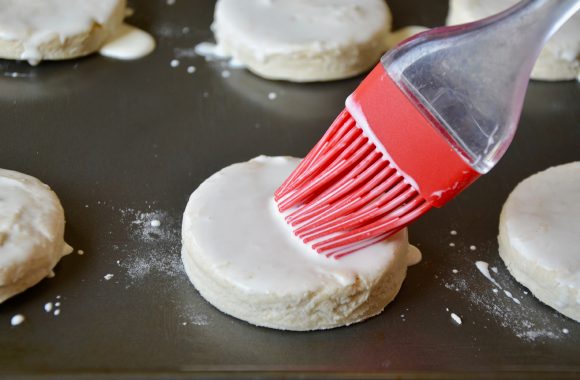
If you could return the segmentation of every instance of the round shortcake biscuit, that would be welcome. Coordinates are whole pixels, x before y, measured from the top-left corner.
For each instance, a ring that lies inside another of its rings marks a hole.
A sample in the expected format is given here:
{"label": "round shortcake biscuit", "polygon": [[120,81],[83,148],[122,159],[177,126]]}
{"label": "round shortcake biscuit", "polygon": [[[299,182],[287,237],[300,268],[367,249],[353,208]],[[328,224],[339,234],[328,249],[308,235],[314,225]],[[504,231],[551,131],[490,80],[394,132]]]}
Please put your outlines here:
{"label": "round shortcake biscuit", "polygon": [[26,60],[35,65],[42,60],[56,60],[69,59],[87,55],[97,51],[122,23],[125,15],[126,0],[0,0],[0,58],[22,60]]}
{"label": "round shortcake biscuit", "polygon": [[520,183],[509,196],[503,208],[500,219],[499,252],[508,269],[518,282],[529,288],[538,299],[565,315],[580,322],[580,161],[569,164],[553,167],[529,177]]}
{"label": "round shortcake biscuit", "polygon": [[273,198],[274,191],[299,163],[300,159],[285,157],[270,157],[260,156],[249,161],[232,165],[218,172],[205,181],[191,196],[184,213],[182,232],[183,245],[182,258],[189,278],[204,298],[223,312],[255,325],[287,330],[306,330],[327,329],[359,322],[380,313],[397,294],[406,275],[407,266],[417,261],[419,252],[408,244],[406,229],[388,239],[339,259],[325,258],[297,239],[278,211]]}
{"label": "round shortcake biscuit", "polygon": [[69,254],[73,249],[64,242],[64,212],[59,200],[56,195],[49,187],[33,177],[10,170],[0,169],[0,303],[12,296],[21,292],[34,285],[46,277],[52,275],[54,268],[63,255]]}
{"label": "round shortcake biscuit", "polygon": [[224,53],[245,64],[249,70],[265,78],[300,82],[333,80],[354,76],[371,68],[388,48],[387,40],[391,27],[391,14],[384,0],[361,0],[354,2],[347,0],[320,0],[316,1],[302,0],[285,1],[273,0],[219,0],[216,5],[214,20],[212,27],[218,44]]}

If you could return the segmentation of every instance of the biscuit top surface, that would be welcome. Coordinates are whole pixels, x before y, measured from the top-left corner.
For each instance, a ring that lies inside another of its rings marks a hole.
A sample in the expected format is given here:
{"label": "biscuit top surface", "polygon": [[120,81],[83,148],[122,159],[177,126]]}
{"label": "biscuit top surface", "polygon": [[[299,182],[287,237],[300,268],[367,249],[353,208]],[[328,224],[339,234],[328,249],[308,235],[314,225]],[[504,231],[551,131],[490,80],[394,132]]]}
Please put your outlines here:
{"label": "biscuit top surface", "polygon": [[233,285],[252,293],[271,293],[281,295],[296,292],[317,291],[321,288],[343,287],[360,280],[370,285],[392,265],[403,270],[407,264],[408,245],[406,229],[389,239],[339,259],[327,258],[318,254],[296,237],[277,210],[273,198],[274,191],[298,164],[298,159],[286,157],[261,157],[225,168],[208,179],[192,194],[184,215],[183,238],[188,254],[196,256],[196,260],[218,277],[225,278]]}
{"label": "biscuit top surface", "polygon": [[269,0],[219,0],[216,6],[214,28],[217,34],[234,36],[237,41],[258,55],[264,55],[305,50],[319,51],[372,42],[374,38],[386,28],[390,31],[390,14],[384,0],[360,0],[354,3],[349,0],[295,0],[291,1]]}
{"label": "biscuit top surface", "polygon": [[63,37],[77,34],[90,29],[93,23],[104,24],[111,15],[120,1],[116,0],[0,0],[0,38],[8,40],[35,36],[39,38],[56,34]]}
{"label": "biscuit top surface", "polygon": [[564,285],[580,288],[580,161],[569,164],[553,167],[530,177],[519,184],[508,198],[504,207],[502,218],[512,247],[521,255],[543,267],[558,273],[558,281]]}

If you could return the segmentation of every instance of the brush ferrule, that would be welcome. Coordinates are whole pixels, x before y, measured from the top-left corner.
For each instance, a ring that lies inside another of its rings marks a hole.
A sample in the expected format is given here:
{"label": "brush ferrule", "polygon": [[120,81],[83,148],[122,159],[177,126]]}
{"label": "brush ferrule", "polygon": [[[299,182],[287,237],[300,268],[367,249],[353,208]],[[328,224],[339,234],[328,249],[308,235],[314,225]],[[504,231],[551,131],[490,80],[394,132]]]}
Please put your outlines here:
{"label": "brush ferrule", "polygon": [[436,120],[417,100],[413,98],[391,79],[381,64],[378,64],[349,98],[347,108],[360,126],[369,133],[381,152],[387,152],[385,159],[389,161],[399,170],[401,175],[433,206],[440,207],[478,178],[480,174],[470,166],[439,131]]}

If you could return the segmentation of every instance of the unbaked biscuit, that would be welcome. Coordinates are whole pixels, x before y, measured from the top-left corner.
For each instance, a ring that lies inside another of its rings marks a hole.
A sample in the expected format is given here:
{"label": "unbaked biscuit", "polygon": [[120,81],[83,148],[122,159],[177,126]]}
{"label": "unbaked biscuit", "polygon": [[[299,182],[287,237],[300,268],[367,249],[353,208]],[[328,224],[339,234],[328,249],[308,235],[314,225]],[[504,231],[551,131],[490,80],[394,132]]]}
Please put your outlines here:
{"label": "unbaked biscuit", "polygon": [[347,0],[321,0],[317,1],[301,0],[286,1],[268,0],[220,0],[216,3],[214,22],[212,27],[218,44],[224,53],[245,64],[249,70],[265,78],[301,82],[334,80],[353,76],[370,69],[387,49],[387,40],[391,27],[391,14],[384,0],[361,0],[354,2]]}
{"label": "unbaked biscuit", "polygon": [[107,39],[121,24],[125,15],[126,0],[0,0],[0,58],[22,60],[26,60],[35,65],[42,60],[56,60],[69,59],[87,55],[97,51]]}
{"label": "unbaked biscuit", "polygon": [[529,288],[538,299],[567,316],[580,322],[580,161],[551,168],[527,178],[516,187],[510,195],[503,208],[500,219],[499,252],[507,267],[516,280]]}
{"label": "unbaked biscuit", "polygon": [[13,171],[0,169],[0,303],[34,285],[46,277],[51,275],[53,269],[63,255],[69,254],[73,249],[64,242],[64,212],[57,196],[49,187],[33,177]]}
{"label": "unbaked biscuit", "polygon": [[327,329],[359,322],[380,313],[397,294],[405,277],[408,265],[415,263],[418,251],[408,244],[406,229],[388,239],[337,260],[320,255],[298,240],[277,210],[273,197],[274,191],[299,163],[299,159],[284,157],[260,157],[246,162],[232,165],[209,177],[191,196],[184,213],[182,232],[182,258],[189,278],[204,298],[223,312],[256,325],[285,330],[308,330]]}

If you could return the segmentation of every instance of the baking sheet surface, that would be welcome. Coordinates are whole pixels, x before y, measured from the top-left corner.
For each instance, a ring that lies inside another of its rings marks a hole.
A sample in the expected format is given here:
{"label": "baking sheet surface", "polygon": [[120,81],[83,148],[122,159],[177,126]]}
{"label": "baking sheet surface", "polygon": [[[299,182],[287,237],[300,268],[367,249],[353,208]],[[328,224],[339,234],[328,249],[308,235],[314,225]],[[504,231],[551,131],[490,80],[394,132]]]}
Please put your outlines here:
{"label": "baking sheet surface", "polygon": [[[321,332],[293,333],[254,327],[218,312],[201,298],[184,275],[180,259],[180,219],[190,193],[209,175],[229,164],[246,160],[261,154],[303,156],[326,129],[362,77],[330,83],[298,84],[266,81],[243,70],[228,68],[192,55],[195,43],[212,40],[210,29],[214,2],[178,0],[173,6],[164,1],[133,1],[134,15],[128,21],[154,33],[159,46],[150,57],[129,63],[97,56],[30,67],[24,63],[0,60],[0,167],[32,174],[50,185],[60,197],[67,215],[66,240],[83,253],[66,256],[56,268],[56,276],[0,305],[0,375],[18,375],[131,374],[154,377],[163,374],[198,374],[204,371],[290,371],[310,373],[318,371],[404,373],[499,371],[503,373],[561,371],[571,374],[580,370],[580,326],[543,305],[512,279],[497,254],[496,237],[501,206],[514,186],[526,176],[553,165],[580,160],[579,84],[531,82],[517,137],[499,166],[442,209],[431,212],[410,228],[411,241],[422,250],[424,260],[410,269],[399,296],[380,316],[350,327]],[[444,22],[446,1],[392,1],[396,25],[417,24],[433,26]],[[517,304],[495,288],[474,266],[479,259],[498,269],[493,278],[522,302]],[[60,316],[45,312],[44,304],[60,302]],[[17,328],[10,325],[10,318],[21,312],[27,320]],[[452,322],[451,312],[462,318],[461,326]],[[154,218],[161,222],[159,229],[149,226]],[[169,61],[178,58],[181,64],[173,69]],[[188,65],[197,68],[194,74],[187,73]],[[278,95],[273,101],[267,97],[271,91]]]}

